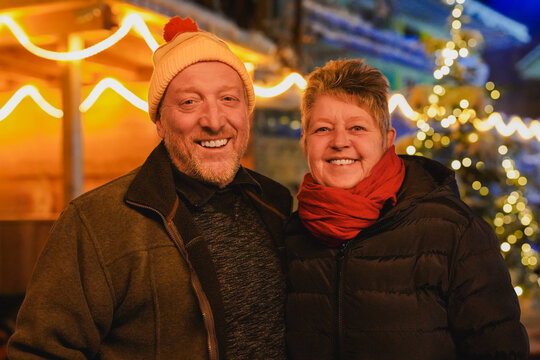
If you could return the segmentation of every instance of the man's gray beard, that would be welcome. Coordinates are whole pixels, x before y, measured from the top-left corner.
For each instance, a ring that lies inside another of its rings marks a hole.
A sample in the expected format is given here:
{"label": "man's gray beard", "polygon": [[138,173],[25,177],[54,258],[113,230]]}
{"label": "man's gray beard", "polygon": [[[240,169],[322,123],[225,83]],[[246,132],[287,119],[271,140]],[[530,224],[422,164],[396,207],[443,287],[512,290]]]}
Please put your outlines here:
{"label": "man's gray beard", "polygon": [[240,161],[247,149],[247,143],[236,158],[230,158],[225,161],[228,165],[225,170],[218,173],[212,169],[205,168],[197,158],[187,156],[183,153],[175,146],[170,144],[170,138],[166,136],[165,139],[165,145],[169,153],[170,158],[177,169],[189,176],[221,187],[226,185],[233,180],[240,166]]}

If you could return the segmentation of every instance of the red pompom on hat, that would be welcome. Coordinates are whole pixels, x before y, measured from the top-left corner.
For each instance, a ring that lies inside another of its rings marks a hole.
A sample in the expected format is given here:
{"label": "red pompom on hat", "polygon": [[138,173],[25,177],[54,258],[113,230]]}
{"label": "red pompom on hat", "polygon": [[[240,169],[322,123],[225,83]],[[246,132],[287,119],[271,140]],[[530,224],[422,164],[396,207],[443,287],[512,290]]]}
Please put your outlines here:
{"label": "red pompom on hat", "polygon": [[162,98],[169,84],[174,77],[185,68],[198,62],[208,62],[217,61],[228,65],[238,73],[243,82],[247,98],[248,111],[251,115],[254,108],[255,100],[255,95],[250,75],[240,58],[231,51],[226,42],[213,34],[199,29],[196,23],[188,17],[183,19],[177,16],[172,18],[164,27],[163,36],[166,43],[162,44],[153,54],[154,71],[150,80],[148,95],[148,109],[151,120],[155,123],[158,117],[158,109]]}
{"label": "red pompom on hat", "polygon": [[194,32],[199,31],[197,24],[191,18],[187,17],[183,19],[178,16],[174,16],[176,17],[171,18],[168,23],[164,26],[163,37],[165,41],[169,42],[178,34],[186,32]]}

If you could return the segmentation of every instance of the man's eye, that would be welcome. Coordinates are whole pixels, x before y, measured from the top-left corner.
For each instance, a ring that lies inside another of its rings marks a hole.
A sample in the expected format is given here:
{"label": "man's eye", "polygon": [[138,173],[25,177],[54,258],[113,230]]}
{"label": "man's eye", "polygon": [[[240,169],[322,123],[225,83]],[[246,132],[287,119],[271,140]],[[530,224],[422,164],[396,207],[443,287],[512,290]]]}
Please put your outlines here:
{"label": "man's eye", "polygon": [[185,100],[180,103],[182,105],[191,105],[195,103],[195,100],[191,99],[187,99],[189,100]]}
{"label": "man's eye", "polygon": [[225,96],[224,95],[223,100],[227,102],[231,102],[236,100],[236,98],[232,96]]}
{"label": "man's eye", "polygon": [[354,131],[364,131],[365,129],[364,127],[360,126],[353,126],[352,129]]}

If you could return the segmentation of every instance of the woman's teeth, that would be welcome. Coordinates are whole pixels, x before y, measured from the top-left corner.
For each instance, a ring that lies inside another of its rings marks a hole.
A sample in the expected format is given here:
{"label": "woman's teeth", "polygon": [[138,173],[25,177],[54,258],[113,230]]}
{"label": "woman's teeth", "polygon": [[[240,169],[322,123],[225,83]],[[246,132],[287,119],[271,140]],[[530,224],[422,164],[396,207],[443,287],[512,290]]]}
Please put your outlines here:
{"label": "woman's teeth", "polygon": [[200,145],[206,148],[215,148],[222,147],[226,145],[228,141],[228,139],[221,139],[219,140],[214,140],[202,141],[201,140]]}
{"label": "woman's teeth", "polygon": [[351,159],[333,159],[335,160],[330,160],[329,162],[334,165],[347,165],[351,164],[355,162],[355,160]]}

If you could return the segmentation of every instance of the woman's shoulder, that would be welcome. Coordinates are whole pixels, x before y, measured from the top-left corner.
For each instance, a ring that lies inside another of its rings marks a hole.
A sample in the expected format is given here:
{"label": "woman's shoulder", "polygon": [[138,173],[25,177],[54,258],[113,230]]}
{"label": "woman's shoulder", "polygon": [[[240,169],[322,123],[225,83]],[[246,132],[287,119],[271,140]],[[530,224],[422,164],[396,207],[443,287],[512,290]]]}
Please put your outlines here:
{"label": "woman's shoulder", "polygon": [[461,200],[455,177],[455,173],[437,161],[417,156],[399,155],[404,161],[406,168],[406,176],[402,185],[397,195],[398,201],[396,207],[398,211],[407,210],[404,212],[418,216],[431,218],[436,217],[443,217],[456,222],[467,222],[473,214],[471,208]]}

